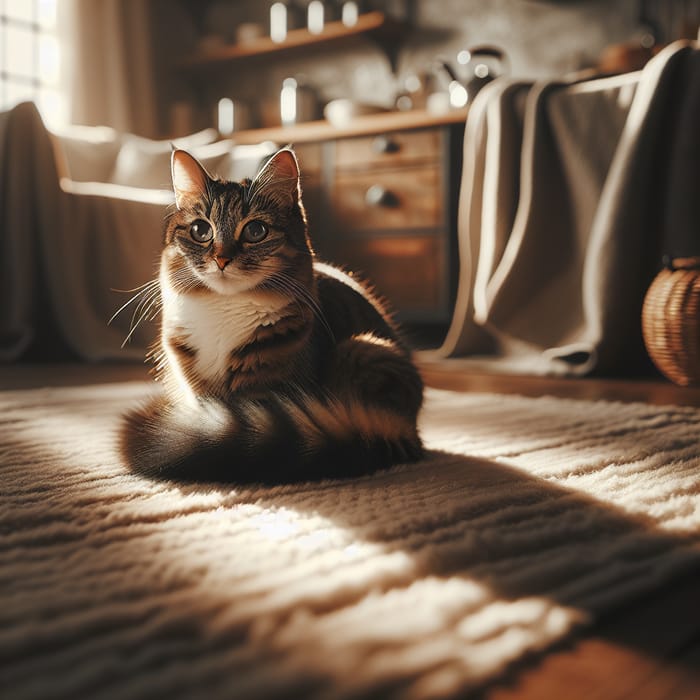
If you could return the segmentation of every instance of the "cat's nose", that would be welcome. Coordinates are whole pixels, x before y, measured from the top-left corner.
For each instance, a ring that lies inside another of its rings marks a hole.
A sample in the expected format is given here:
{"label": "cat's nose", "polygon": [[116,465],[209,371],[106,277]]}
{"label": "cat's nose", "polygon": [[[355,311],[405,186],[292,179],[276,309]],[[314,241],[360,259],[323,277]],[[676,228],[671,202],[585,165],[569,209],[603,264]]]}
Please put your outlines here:
{"label": "cat's nose", "polygon": [[226,266],[231,262],[232,258],[220,255],[216,255],[215,258],[216,263],[219,269],[223,271]]}

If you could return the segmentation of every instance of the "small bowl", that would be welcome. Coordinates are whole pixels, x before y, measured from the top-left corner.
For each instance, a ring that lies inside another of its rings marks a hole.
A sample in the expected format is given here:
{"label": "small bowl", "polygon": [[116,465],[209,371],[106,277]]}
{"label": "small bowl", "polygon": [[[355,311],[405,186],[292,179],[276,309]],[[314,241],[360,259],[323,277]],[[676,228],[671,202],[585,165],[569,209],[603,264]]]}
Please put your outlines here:
{"label": "small bowl", "polygon": [[327,121],[336,127],[340,128],[349,126],[356,117],[360,116],[386,112],[387,108],[376,105],[367,104],[344,98],[338,98],[327,103],[324,109],[324,115]]}

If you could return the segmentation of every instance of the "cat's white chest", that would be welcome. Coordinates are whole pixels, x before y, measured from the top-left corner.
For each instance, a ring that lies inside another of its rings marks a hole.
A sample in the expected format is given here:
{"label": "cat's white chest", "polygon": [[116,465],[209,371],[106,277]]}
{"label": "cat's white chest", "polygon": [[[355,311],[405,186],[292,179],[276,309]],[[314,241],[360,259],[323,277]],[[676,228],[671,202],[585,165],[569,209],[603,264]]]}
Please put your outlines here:
{"label": "cat's white chest", "polygon": [[253,333],[258,327],[272,325],[280,320],[283,303],[273,304],[254,293],[243,293],[234,295],[206,294],[172,294],[164,306],[164,320],[166,331],[180,338],[195,352],[194,369],[205,380],[216,381],[224,377],[230,366],[232,352],[249,341]]}

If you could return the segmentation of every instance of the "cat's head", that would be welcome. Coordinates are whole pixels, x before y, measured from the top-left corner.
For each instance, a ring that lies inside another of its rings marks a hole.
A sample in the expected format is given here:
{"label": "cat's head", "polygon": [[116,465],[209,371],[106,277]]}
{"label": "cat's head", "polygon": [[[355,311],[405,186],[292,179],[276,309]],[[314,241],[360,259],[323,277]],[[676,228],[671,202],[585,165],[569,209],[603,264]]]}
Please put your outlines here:
{"label": "cat's head", "polygon": [[166,221],[163,257],[164,268],[174,290],[205,288],[221,294],[232,294],[257,289],[273,289],[283,287],[289,279],[306,285],[312,277],[312,254],[307,233],[306,219],[300,195],[299,168],[294,152],[285,147],[271,157],[252,181],[228,182],[213,178],[193,156],[182,150],[174,150],[171,159],[172,179],[177,208]]}

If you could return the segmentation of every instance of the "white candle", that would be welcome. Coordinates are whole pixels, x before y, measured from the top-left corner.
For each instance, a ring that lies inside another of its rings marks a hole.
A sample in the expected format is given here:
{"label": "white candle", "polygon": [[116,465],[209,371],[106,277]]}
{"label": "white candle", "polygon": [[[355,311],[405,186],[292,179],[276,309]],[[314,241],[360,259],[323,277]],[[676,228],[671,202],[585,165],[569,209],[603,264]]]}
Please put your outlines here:
{"label": "white candle", "polygon": [[349,0],[342,5],[342,22],[345,26],[350,27],[354,26],[358,23],[359,12],[358,3],[351,0]]}
{"label": "white candle", "polygon": [[288,78],[283,81],[283,85],[280,96],[280,113],[282,125],[287,126],[296,123],[297,113],[297,81],[293,78]]}
{"label": "white candle", "polygon": [[229,98],[221,98],[218,103],[218,111],[217,128],[221,135],[230,135],[234,130],[234,102]]}
{"label": "white candle", "polygon": [[324,26],[324,6],[322,0],[313,0],[308,4],[307,15],[307,27],[309,32],[313,34],[319,34],[323,32]]}
{"label": "white candle", "polygon": [[286,38],[287,34],[287,25],[288,19],[287,14],[288,10],[285,4],[281,2],[275,2],[270,9],[270,37],[274,42],[279,43],[283,42]]}

